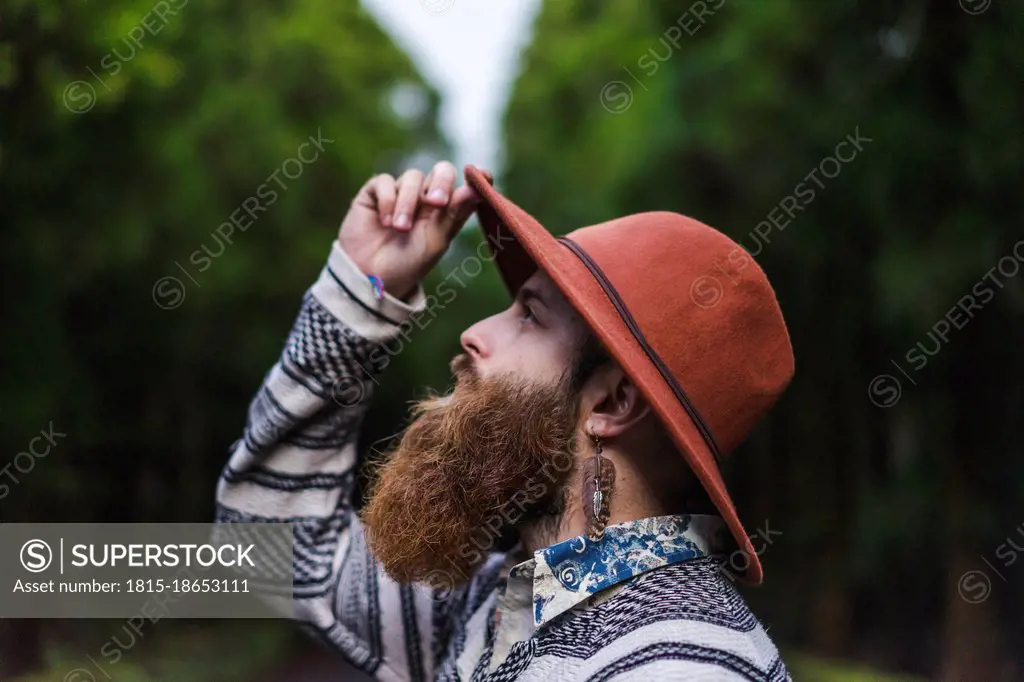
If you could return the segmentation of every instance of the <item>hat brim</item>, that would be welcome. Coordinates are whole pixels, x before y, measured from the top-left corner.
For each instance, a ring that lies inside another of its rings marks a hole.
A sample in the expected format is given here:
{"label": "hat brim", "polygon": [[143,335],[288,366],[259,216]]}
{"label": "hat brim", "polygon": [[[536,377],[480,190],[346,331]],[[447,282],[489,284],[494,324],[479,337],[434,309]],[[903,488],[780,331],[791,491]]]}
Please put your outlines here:
{"label": "hat brim", "polygon": [[546,273],[637,387],[655,412],[717,509],[735,539],[739,549],[747,555],[747,566],[737,570],[743,582],[754,585],[762,583],[763,573],[759,559],[741,523],[713,453],[687,412],[635,337],[607,294],[586,264],[529,214],[495,190],[485,173],[470,164],[465,169],[466,182],[484,199],[477,212],[485,238],[489,243],[502,278],[512,295],[539,268]]}

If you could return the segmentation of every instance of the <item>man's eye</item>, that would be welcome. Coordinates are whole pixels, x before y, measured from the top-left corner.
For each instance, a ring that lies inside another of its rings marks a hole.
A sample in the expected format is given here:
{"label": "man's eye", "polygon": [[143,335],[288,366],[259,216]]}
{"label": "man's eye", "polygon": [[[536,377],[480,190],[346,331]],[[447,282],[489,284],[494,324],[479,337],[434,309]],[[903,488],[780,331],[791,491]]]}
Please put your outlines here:
{"label": "man's eye", "polygon": [[522,304],[523,311],[520,319],[532,321],[536,319],[533,309],[527,304]]}

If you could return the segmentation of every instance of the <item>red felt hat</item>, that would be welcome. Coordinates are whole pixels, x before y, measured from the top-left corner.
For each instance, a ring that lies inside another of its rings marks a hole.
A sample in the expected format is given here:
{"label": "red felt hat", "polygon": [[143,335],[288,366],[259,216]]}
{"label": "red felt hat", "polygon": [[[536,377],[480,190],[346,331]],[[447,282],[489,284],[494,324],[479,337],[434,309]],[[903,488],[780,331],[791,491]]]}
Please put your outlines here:
{"label": "red felt hat", "polygon": [[785,390],[794,373],[794,360],[788,332],[775,295],[762,269],[740,246],[724,234],[696,220],[670,212],[641,213],[582,228],[557,239],[534,218],[494,189],[486,173],[469,164],[465,169],[466,180],[484,199],[477,212],[503,279],[512,294],[540,267],[562,292],[645,397],[708,494],[749,562],[743,581],[757,585],[763,580],[762,566],[741,523],[722,477],[720,461],[746,438],[755,424]]}

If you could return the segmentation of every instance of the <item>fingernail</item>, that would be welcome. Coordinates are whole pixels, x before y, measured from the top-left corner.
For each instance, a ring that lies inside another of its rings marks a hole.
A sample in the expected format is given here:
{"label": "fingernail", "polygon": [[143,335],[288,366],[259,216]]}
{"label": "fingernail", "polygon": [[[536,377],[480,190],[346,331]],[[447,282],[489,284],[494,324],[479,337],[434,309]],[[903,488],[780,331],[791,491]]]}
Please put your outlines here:
{"label": "fingernail", "polygon": [[394,219],[394,227],[403,229],[409,227],[409,216],[404,213],[397,215]]}
{"label": "fingernail", "polygon": [[392,224],[392,214],[385,214],[382,219],[382,223],[384,227],[390,227]]}
{"label": "fingernail", "polygon": [[428,193],[427,198],[431,200],[442,201],[447,201],[447,193],[443,190],[439,188],[434,188]]}

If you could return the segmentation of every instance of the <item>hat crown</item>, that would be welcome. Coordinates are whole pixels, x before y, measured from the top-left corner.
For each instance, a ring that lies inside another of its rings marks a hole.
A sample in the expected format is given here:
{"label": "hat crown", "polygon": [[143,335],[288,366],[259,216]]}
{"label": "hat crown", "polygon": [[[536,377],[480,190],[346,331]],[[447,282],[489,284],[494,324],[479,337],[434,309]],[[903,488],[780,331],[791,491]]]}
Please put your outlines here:
{"label": "hat crown", "polygon": [[793,376],[794,364],[790,341],[776,297],[762,269],[746,251],[726,235],[694,219],[670,212],[652,212],[632,215],[576,230],[566,236],[582,249],[618,295],[652,352],[657,355],[709,428],[722,455],[734,449],[783,392]]}

